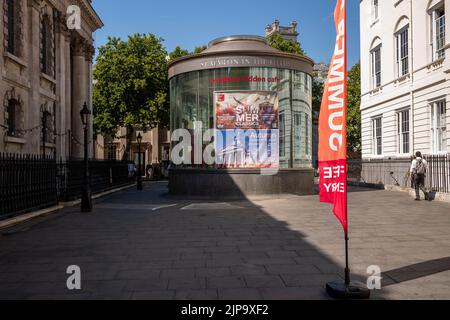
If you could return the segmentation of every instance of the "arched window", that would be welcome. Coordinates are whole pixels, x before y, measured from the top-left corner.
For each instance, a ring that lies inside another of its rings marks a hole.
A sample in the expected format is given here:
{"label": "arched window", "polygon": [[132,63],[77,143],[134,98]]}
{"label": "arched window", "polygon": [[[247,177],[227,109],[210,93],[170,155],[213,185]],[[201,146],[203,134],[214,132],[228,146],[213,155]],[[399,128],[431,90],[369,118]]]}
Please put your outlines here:
{"label": "arched window", "polygon": [[402,17],[397,23],[394,35],[395,37],[396,62],[396,73],[398,77],[406,76],[409,72],[409,19],[406,17]]}
{"label": "arched window", "polygon": [[382,76],[382,71],[381,67],[382,65],[381,61],[382,57],[381,56],[381,52],[382,46],[381,39],[377,37],[372,43],[371,48],[370,54],[371,56],[371,71],[372,87],[373,89],[378,88],[381,86]]}
{"label": "arched window", "polygon": [[50,19],[47,14],[42,18],[41,35],[41,71],[48,75],[52,75],[52,65],[51,61],[52,57],[52,36]]}
{"label": "arched window", "polygon": [[19,103],[14,99],[9,99],[6,112],[7,114],[6,122],[7,126],[7,135],[11,137],[15,137],[19,136],[18,124],[19,116]]}

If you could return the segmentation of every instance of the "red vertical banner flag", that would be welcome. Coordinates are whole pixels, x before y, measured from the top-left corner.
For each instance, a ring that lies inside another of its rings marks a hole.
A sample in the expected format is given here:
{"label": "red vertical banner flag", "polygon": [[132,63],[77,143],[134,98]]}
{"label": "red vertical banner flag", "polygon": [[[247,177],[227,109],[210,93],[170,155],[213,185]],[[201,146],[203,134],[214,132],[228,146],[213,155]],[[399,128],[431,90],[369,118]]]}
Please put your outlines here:
{"label": "red vertical banner flag", "polygon": [[347,113],[347,36],[346,13],[346,0],[338,0],[334,14],[335,26],[337,35],[335,48],[331,63],[327,81],[324,90],[319,122],[319,181],[320,201],[333,204],[333,212],[342,224],[346,235],[348,231],[347,208],[347,127],[346,123]]}

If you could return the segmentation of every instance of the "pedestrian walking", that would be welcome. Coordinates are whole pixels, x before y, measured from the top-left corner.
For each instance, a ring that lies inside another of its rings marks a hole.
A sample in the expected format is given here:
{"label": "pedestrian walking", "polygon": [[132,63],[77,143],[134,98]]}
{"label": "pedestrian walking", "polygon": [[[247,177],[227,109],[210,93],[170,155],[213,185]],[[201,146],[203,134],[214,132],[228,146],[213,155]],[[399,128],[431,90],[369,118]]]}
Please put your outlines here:
{"label": "pedestrian walking", "polygon": [[425,194],[425,200],[429,200],[429,195],[425,187],[425,181],[428,168],[427,162],[422,156],[421,152],[416,152],[416,158],[412,162],[410,171],[413,181],[415,189],[416,195],[416,201],[421,201],[420,194],[420,190]]}

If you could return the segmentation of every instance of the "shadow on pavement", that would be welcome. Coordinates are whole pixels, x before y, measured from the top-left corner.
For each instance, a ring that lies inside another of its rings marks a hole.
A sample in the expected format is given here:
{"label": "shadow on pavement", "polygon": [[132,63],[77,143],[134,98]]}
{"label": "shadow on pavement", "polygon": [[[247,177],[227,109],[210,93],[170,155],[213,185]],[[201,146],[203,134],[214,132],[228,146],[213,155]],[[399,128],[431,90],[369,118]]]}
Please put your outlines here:
{"label": "shadow on pavement", "polygon": [[[290,229],[287,222],[275,219],[260,207],[247,200],[224,202],[220,199],[211,199],[204,202],[166,197],[167,187],[166,183],[147,183],[143,192],[131,190],[106,197],[94,204],[94,213],[79,213],[78,207],[64,210],[57,219],[48,219],[25,226],[21,232],[0,238],[0,299],[65,299],[212,300],[218,299],[237,300],[300,300],[329,299],[325,292],[326,283],[343,277],[343,267],[307,241],[304,234]],[[66,286],[67,277],[66,270],[69,265],[79,265],[82,273],[82,291],[69,291]]]}
{"label": "shadow on pavement", "polygon": [[432,260],[396,269],[385,272],[382,274],[383,280],[383,286],[385,287],[421,278],[425,277],[450,270],[450,257],[446,257],[440,259]]}

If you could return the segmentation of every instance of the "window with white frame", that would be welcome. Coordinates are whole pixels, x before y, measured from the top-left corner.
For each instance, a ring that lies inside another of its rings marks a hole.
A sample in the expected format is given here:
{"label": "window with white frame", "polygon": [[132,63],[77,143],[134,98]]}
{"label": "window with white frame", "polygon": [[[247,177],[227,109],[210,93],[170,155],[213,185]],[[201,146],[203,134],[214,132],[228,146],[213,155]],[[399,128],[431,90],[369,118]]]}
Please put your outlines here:
{"label": "window with white frame", "polygon": [[445,11],[444,6],[442,6],[433,10],[430,15],[431,19],[431,45],[432,57],[433,61],[443,58],[445,55]]}
{"label": "window with white frame", "polygon": [[373,21],[375,21],[379,19],[379,0],[372,0],[372,15]]}
{"label": "window with white frame", "polygon": [[403,29],[396,33],[396,51],[397,75],[400,77],[407,75],[409,72],[409,26],[403,27]]}
{"label": "window with white frame", "polygon": [[409,154],[410,152],[410,111],[408,108],[407,110],[403,110],[398,112],[397,114],[398,130],[398,150],[399,154]]}
{"label": "window with white frame", "polygon": [[447,133],[446,110],[446,100],[441,100],[431,104],[431,129],[432,149],[434,153],[447,152]]}
{"label": "window with white frame", "polygon": [[380,45],[371,51],[371,55],[372,75],[372,86],[373,88],[377,88],[381,86],[381,45]]}
{"label": "window with white frame", "polygon": [[373,155],[382,155],[382,118],[381,116],[372,119],[373,137],[372,145]]}

